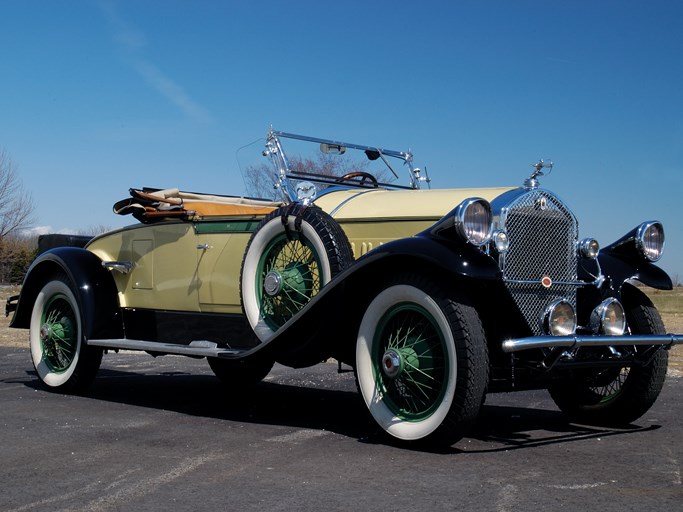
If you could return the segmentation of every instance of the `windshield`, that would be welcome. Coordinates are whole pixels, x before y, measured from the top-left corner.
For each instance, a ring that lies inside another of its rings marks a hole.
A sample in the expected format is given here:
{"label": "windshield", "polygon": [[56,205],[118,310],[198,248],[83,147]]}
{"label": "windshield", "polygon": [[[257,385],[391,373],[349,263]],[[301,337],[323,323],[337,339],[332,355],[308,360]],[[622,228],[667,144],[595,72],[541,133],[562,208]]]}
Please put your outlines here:
{"label": "windshield", "polygon": [[[289,200],[290,201],[313,199],[331,189],[346,188],[420,188],[421,182],[429,182],[419,169],[413,168],[412,153],[299,135],[270,130],[267,139],[262,139],[242,148],[238,154],[238,159],[249,195]],[[253,156],[256,148],[262,150],[260,160],[255,160]]]}

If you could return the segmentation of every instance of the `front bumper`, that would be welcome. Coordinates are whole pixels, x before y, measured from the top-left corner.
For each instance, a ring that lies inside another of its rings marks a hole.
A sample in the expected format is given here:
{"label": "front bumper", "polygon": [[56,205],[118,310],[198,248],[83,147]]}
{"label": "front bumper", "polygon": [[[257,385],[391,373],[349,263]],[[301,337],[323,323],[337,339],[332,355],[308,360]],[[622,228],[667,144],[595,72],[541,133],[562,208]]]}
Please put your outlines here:
{"label": "front bumper", "polygon": [[569,336],[538,336],[507,340],[502,343],[502,350],[507,353],[512,353],[531,349],[546,348],[557,348],[576,349],[582,347],[609,346],[657,346],[668,347],[683,343],[683,334],[667,334],[665,335],[596,336],[583,336],[579,335]]}

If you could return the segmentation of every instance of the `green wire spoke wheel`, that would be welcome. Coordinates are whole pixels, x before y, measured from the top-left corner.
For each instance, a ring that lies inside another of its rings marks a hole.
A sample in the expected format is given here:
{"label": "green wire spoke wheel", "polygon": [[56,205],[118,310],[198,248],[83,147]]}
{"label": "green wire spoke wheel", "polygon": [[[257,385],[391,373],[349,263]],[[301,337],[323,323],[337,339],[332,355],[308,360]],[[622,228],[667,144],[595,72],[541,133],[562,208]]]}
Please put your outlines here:
{"label": "green wire spoke wheel", "polygon": [[78,321],[68,296],[58,294],[50,298],[43,311],[40,332],[40,339],[42,346],[42,356],[46,364],[51,371],[58,373],[67,371],[76,357],[78,344]]}
{"label": "green wire spoke wheel", "polygon": [[372,418],[386,434],[405,441],[419,441],[440,444],[451,444],[459,439],[471,428],[483,401],[488,379],[488,351],[482,326],[475,309],[453,294],[452,290],[431,275],[410,275],[394,277],[378,290],[367,306],[359,330],[356,346],[356,374],[358,386]]}
{"label": "green wire spoke wheel", "polygon": [[317,207],[294,204],[284,206],[265,217],[256,229],[249,242],[243,259],[240,282],[242,306],[246,317],[256,336],[263,342],[272,338],[276,331],[308,304],[330,280],[353,262],[353,256],[349,242],[339,225],[327,214]]}
{"label": "green wire spoke wheel", "polygon": [[446,341],[432,315],[423,307],[410,303],[400,303],[387,311],[380,320],[373,344],[372,362],[373,360],[375,379],[385,399],[387,406],[398,418],[408,421],[416,421],[429,417],[441,402],[446,391],[450,369]]}
{"label": "green wire spoke wheel", "polygon": [[283,234],[270,242],[264,251],[259,262],[256,277],[256,288],[262,317],[270,328],[275,331],[309,302],[321,289],[321,266],[320,258],[313,244],[303,237],[290,240]]}
{"label": "green wire spoke wheel", "polygon": [[39,377],[46,386],[64,392],[75,392],[84,390],[95,377],[101,362],[102,350],[95,347],[89,347],[84,343],[82,313],[72,284],[65,274],[57,274],[47,280],[37,295],[32,312],[29,335],[32,360]]}

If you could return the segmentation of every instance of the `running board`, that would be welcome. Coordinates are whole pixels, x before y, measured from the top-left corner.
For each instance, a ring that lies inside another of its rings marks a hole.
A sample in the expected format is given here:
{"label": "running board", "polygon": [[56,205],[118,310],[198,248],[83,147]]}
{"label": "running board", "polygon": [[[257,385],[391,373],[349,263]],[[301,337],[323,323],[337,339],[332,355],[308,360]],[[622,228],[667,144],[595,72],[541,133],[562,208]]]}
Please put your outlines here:
{"label": "running board", "polygon": [[169,354],[202,357],[214,357],[233,358],[238,359],[242,354],[246,354],[249,350],[244,350],[224,348],[219,347],[217,343],[205,340],[192,341],[189,345],[184,345],[128,339],[89,339],[86,343],[90,346],[96,346],[105,348],[116,349],[133,350],[164,354]]}

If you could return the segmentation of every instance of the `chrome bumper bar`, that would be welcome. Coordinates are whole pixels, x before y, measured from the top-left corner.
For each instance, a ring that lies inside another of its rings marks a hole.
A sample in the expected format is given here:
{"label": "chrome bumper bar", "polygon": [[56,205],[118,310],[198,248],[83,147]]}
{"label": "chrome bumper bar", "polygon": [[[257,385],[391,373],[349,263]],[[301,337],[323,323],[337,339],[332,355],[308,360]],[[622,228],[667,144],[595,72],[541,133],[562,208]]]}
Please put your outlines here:
{"label": "chrome bumper bar", "polygon": [[538,348],[555,348],[559,347],[564,348],[571,349],[583,347],[602,346],[619,346],[652,345],[670,346],[683,343],[683,335],[679,334],[668,334],[664,335],[598,336],[540,336],[516,339],[511,339],[503,342],[502,347],[504,352],[509,353]]}

